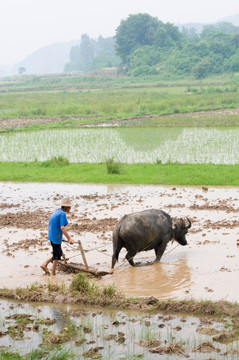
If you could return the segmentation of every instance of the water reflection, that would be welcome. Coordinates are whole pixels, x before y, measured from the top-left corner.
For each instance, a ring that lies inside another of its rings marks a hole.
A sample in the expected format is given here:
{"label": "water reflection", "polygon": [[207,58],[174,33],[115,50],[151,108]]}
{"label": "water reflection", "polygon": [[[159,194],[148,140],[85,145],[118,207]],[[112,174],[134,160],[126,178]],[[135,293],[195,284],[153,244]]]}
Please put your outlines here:
{"label": "water reflection", "polygon": [[[183,353],[179,357],[195,358],[194,348],[205,342],[213,341],[212,336],[197,331],[198,327],[203,327],[200,318],[179,315],[169,316],[159,313],[150,313],[131,311],[112,311],[88,309],[77,306],[30,304],[8,301],[0,301],[0,314],[4,312],[9,315],[28,316],[30,320],[20,337],[14,335],[13,328],[18,332],[20,323],[13,316],[0,323],[0,348],[8,348],[7,351],[19,353],[21,357],[9,355],[5,358],[20,358],[35,359],[34,350],[46,350],[47,359],[58,359],[65,358],[67,350],[67,359],[101,358],[105,360],[115,360],[143,358],[148,360],[167,359],[167,351],[162,353],[150,351],[153,346],[147,345],[149,340],[155,343],[154,347],[157,348],[158,344],[168,344],[173,342],[182,344]],[[234,341],[230,346],[213,342],[221,357],[227,350],[227,359],[238,359],[238,342]],[[52,324],[48,325],[44,320],[54,319],[54,314],[58,319],[67,318],[69,324],[73,326],[74,331],[65,337],[65,341],[61,341],[62,337],[56,335],[63,334],[68,334],[64,322],[60,325]],[[220,332],[224,330],[225,322],[211,318],[210,326]],[[197,352],[197,359],[208,359],[208,353]],[[171,352],[169,359],[179,359],[177,352]],[[0,349],[0,359],[4,358]]]}
{"label": "water reflection", "polygon": [[165,128],[161,127],[157,128],[148,128],[146,127],[142,128],[134,127],[129,129],[127,128],[119,128],[116,130],[120,136],[122,140],[127,147],[132,147],[133,150],[137,152],[146,151],[152,151],[163,145],[167,141],[173,141],[177,140],[178,136],[183,132],[183,128],[177,127],[179,128]]}
{"label": "water reflection", "polygon": [[191,269],[188,265],[187,258],[183,257],[172,263],[166,263],[162,262],[158,263],[154,263],[149,266],[132,267],[127,265],[117,268],[111,278],[109,277],[103,282],[108,283],[114,283],[121,289],[123,293],[133,296],[146,296],[151,295],[163,299],[183,294],[188,287],[192,284],[191,275]]}
{"label": "water reflection", "polygon": [[65,327],[66,327],[68,322],[67,318],[67,314],[64,312],[58,307],[53,306],[52,309],[52,318],[56,320],[55,324],[57,329],[60,330]]}

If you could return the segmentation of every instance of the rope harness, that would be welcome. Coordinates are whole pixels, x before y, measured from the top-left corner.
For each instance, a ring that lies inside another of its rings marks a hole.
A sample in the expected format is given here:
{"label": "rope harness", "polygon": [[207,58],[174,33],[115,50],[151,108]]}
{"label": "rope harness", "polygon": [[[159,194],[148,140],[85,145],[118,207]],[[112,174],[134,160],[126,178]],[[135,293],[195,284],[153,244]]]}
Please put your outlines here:
{"label": "rope harness", "polygon": [[[111,245],[111,243],[109,244],[105,244],[93,249],[83,251],[88,252],[97,251],[106,256],[111,257],[113,256],[108,254],[107,254],[100,251],[97,249]],[[178,243],[174,248],[166,252],[164,252],[164,255],[168,254],[174,250],[180,245]],[[66,240],[61,240],[66,243],[66,245],[74,250],[78,250],[67,242]],[[81,255],[81,253],[76,254],[78,255],[74,255],[70,257],[67,258],[70,259],[77,257]],[[150,243],[144,248],[140,251],[144,251],[149,247],[150,247],[152,243]],[[122,267],[126,260],[125,257],[122,261],[122,263],[117,267]],[[128,259],[127,260],[127,261],[132,260],[135,255]],[[172,244],[174,242],[173,238],[172,240]]]}
{"label": "rope harness", "polygon": [[[179,242],[174,248],[166,252],[164,252],[164,256],[165,255],[171,252],[176,249],[179,245]],[[119,264],[118,268],[123,266],[126,261],[126,258],[123,259],[121,264]],[[143,250],[140,251],[144,251],[152,244],[147,245]],[[132,260],[135,255],[133,256],[129,259],[127,259],[127,261]],[[173,239],[172,242],[173,244]]]}
{"label": "rope harness", "polygon": [[[110,244],[102,245],[96,248],[88,250],[83,250],[86,252],[98,251],[99,252],[104,255],[111,257],[111,255],[103,253],[104,252],[97,250],[103,247],[105,247],[111,245],[111,242]],[[66,245],[74,250],[78,250],[78,249],[71,245],[65,240],[61,240],[66,243]],[[77,255],[74,255],[68,258],[69,259],[80,256],[81,255],[80,251]]]}

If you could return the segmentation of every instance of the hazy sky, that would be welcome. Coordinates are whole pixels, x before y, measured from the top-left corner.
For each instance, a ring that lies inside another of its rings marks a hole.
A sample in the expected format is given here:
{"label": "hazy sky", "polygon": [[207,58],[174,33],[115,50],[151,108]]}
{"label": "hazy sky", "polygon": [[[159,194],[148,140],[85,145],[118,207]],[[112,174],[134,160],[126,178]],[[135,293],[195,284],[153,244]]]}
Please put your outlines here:
{"label": "hazy sky", "polygon": [[224,17],[237,14],[239,13],[239,0],[0,0],[0,64],[6,64],[10,65],[22,60],[26,56],[43,46],[58,42],[80,39],[81,34],[87,33],[91,37],[97,38],[101,34],[103,37],[115,35],[115,31],[121,20],[127,18],[128,14],[147,13],[155,17],[164,22],[170,22],[175,24],[191,22],[210,23],[215,22]]}

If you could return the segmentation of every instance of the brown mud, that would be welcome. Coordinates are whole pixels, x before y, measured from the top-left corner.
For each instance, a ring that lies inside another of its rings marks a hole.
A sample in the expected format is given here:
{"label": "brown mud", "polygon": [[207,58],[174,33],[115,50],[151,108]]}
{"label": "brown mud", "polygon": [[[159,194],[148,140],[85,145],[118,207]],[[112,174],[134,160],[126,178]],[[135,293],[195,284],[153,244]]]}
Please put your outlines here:
{"label": "brown mud", "polygon": [[[47,237],[48,216],[60,205],[61,196],[70,196],[73,202],[72,212],[68,217],[68,230],[75,240],[75,244],[71,246],[63,242],[63,248],[66,258],[75,263],[82,263],[77,240],[81,240],[88,264],[99,270],[110,271],[112,250],[112,230],[117,220],[125,214],[150,208],[161,208],[174,217],[181,218],[189,217],[193,224],[187,235],[188,245],[184,247],[169,243],[160,263],[152,263],[155,257],[153,251],[138,253],[134,260],[144,266],[132,268],[124,258],[126,252],[122,249],[113,274],[103,278],[100,282],[106,285],[113,283],[124,294],[131,296],[151,296],[161,299],[188,299],[193,298],[198,299],[239,301],[239,289],[237,285],[239,266],[239,249],[236,244],[239,237],[238,224],[239,188],[174,188],[158,186],[121,186],[61,184],[34,184],[0,183],[0,202],[1,206],[0,221],[0,242],[1,246],[0,259],[2,270],[0,274],[0,288],[14,289],[36,283],[44,285],[50,281],[39,266],[50,256],[51,250]],[[73,276],[59,269],[54,281],[58,283],[69,283]]]}

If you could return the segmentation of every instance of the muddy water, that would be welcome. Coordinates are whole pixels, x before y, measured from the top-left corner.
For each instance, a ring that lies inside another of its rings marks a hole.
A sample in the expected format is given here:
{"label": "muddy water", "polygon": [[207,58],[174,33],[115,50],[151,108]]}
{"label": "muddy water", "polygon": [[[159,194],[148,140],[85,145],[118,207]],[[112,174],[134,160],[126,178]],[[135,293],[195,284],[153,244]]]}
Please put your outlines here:
{"label": "muddy water", "polygon": [[[138,253],[134,260],[144,266],[132,268],[124,259],[126,251],[122,250],[113,275],[106,276],[100,283],[114,283],[123,293],[133,296],[155,296],[162,299],[169,298],[188,298],[239,301],[238,273],[239,269],[239,250],[237,246],[239,219],[238,213],[239,205],[239,188],[206,188],[147,186],[125,186],[103,185],[0,183],[0,268],[0,287],[9,287],[26,286],[34,282],[46,283],[50,280],[43,275],[39,265],[50,255],[50,249],[47,237],[47,225],[49,216],[59,205],[62,196],[70,196],[74,204],[69,220],[69,231],[75,239],[75,245],[70,247],[63,243],[63,250],[71,262],[82,263],[82,259],[76,242],[80,239],[85,250],[88,263],[96,268],[109,270],[111,265],[112,245],[111,233],[116,221],[124,214],[151,208],[161,208],[174,217],[189,217],[192,221],[192,227],[187,235],[188,245],[184,247],[169,243],[160,263],[148,265],[155,257],[153,251]],[[54,281],[59,282],[70,282],[72,276],[59,271]]]}
{"label": "muddy water", "polygon": [[[198,299],[206,299],[217,300],[221,299],[235,301],[239,301],[239,290],[237,286],[236,287],[239,268],[239,257],[238,255],[239,249],[234,246],[231,250],[227,249],[225,254],[225,246],[206,245],[198,247],[191,246],[187,249],[188,253],[178,248],[174,250],[174,254],[166,254],[160,263],[132,268],[127,265],[121,266],[117,269],[112,277],[107,276],[103,283],[114,283],[122,289],[125,294],[129,295],[146,296],[151,295],[161,299],[174,298],[185,298],[192,297]],[[141,258],[141,263],[144,264],[145,260]]]}
{"label": "muddy water", "polygon": [[[21,355],[27,354],[36,349],[47,349],[48,358],[58,359],[63,351],[68,350],[68,358],[75,358],[79,359],[90,358],[101,358],[105,360],[135,359],[139,358],[151,360],[155,360],[159,358],[175,360],[180,358],[201,359],[218,359],[222,358],[231,359],[238,359],[239,347],[239,341],[232,341],[227,344],[223,344],[216,340],[215,336],[219,335],[226,327],[229,331],[232,327],[229,319],[218,320],[210,318],[180,315],[175,316],[158,313],[150,314],[131,311],[106,311],[83,308],[78,306],[50,305],[37,304],[31,305],[22,303],[0,300],[0,348],[13,352],[17,352]],[[65,335],[65,341],[61,341],[60,333]],[[60,343],[60,350],[56,350]],[[93,352],[95,357],[91,356]]]}

